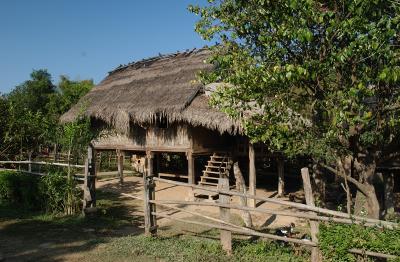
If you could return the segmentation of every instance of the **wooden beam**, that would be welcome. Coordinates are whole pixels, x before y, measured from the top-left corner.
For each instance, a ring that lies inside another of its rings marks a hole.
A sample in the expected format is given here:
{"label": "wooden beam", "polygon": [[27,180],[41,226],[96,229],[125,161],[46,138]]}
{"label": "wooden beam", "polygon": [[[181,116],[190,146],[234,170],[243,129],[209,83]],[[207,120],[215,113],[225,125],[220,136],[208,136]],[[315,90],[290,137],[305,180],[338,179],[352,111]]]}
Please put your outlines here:
{"label": "wooden beam", "polygon": [[[256,173],[255,160],[255,156],[254,145],[251,143],[249,143],[249,194],[252,195],[256,195]],[[254,199],[249,199],[249,206],[251,207],[255,207],[256,205],[256,200]]]}

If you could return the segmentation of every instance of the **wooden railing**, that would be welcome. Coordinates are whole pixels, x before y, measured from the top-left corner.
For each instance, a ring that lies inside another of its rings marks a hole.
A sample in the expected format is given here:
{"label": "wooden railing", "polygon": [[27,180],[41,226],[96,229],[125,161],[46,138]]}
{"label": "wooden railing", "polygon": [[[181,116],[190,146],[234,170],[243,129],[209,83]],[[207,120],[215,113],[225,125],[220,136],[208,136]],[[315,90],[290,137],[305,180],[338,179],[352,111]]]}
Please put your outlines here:
{"label": "wooden railing", "polygon": [[[399,226],[397,223],[350,215],[349,214],[314,206],[313,203],[310,180],[308,173],[308,168],[302,169],[302,175],[307,204],[302,204],[281,200],[240,193],[236,191],[229,190],[229,185],[228,178],[220,178],[218,188],[213,188],[197,185],[168,180],[144,174],[143,178],[144,186],[144,207],[145,229],[146,234],[155,236],[157,233],[157,218],[164,218],[190,224],[199,225],[217,229],[221,231],[220,238],[221,244],[228,253],[231,252],[232,233],[255,236],[275,240],[294,243],[310,247],[312,251],[311,261],[321,261],[322,257],[318,245],[318,234],[319,222],[332,222],[346,224],[359,224],[368,227],[379,227],[393,229]],[[232,209],[262,213],[272,215],[278,215],[305,219],[309,221],[311,232],[311,240],[304,240],[291,237],[284,237],[257,231],[253,229],[231,223],[229,217]],[[160,182],[169,184],[214,192],[219,194],[219,198],[218,202],[206,202],[171,200],[155,200],[156,188],[156,182]],[[244,206],[230,203],[230,196],[239,196],[281,205],[297,209],[299,211],[286,211]],[[169,215],[163,213],[157,212],[157,206],[167,207],[212,221],[213,223],[195,221],[187,219],[182,219]],[[184,209],[182,206],[206,206],[219,207],[220,213],[220,217],[216,218],[205,215],[201,213]],[[349,253],[366,255],[383,258],[396,258],[396,256],[372,251],[357,249],[349,249]],[[130,194],[122,193],[122,195],[138,199],[142,199]]]}
{"label": "wooden railing", "polygon": [[[15,171],[35,175],[44,176],[48,174],[44,172],[41,172],[40,168],[39,171],[40,172],[36,172],[32,171],[32,165],[45,166],[55,166],[64,167],[77,168],[81,169],[85,168],[85,165],[79,165],[62,163],[52,162],[38,161],[22,160],[20,161],[0,161],[0,170]],[[5,168],[4,165],[18,165],[18,168]],[[81,178],[75,175],[73,175],[74,179],[77,180],[82,180],[83,182],[83,178]],[[27,169],[23,169],[22,170],[21,165],[27,166]]]}

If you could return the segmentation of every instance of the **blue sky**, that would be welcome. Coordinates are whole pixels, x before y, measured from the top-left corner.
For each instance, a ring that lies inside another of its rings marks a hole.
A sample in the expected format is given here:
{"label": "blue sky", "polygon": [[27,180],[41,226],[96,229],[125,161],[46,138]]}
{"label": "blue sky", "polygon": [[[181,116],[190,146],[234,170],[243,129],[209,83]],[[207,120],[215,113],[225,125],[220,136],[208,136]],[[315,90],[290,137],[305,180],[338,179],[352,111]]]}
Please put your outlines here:
{"label": "blue sky", "polygon": [[194,24],[199,18],[187,11],[187,5],[192,4],[206,4],[206,0],[64,0],[1,0],[0,5],[0,93],[7,93],[17,85],[28,79],[33,69],[47,69],[52,74],[54,82],[58,82],[60,75],[68,75],[72,80],[93,79],[97,83],[103,79],[108,72],[120,64],[124,64],[161,53],[168,53],[207,45],[194,30]]}

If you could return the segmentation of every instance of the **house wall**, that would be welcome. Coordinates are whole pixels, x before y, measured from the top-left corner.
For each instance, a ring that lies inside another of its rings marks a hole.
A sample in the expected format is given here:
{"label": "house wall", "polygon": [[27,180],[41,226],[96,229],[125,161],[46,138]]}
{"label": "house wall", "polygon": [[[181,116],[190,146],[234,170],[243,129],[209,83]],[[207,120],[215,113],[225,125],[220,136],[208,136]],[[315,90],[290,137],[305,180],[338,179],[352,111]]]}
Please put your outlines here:
{"label": "house wall", "polygon": [[145,128],[136,125],[131,127],[131,132],[127,135],[119,134],[114,131],[102,131],[99,137],[92,142],[96,149],[115,149],[139,151],[144,151],[148,150],[153,151],[168,151],[185,152],[191,148],[191,144],[190,137],[188,133],[188,129],[186,125],[179,125],[177,124],[168,126],[168,128],[160,128],[153,126]]}
{"label": "house wall", "polygon": [[235,137],[225,134],[221,135],[219,132],[210,130],[202,127],[190,127],[190,133],[192,138],[193,146],[192,148],[194,153],[205,153],[215,151],[229,151],[229,152],[233,150],[235,145]]}

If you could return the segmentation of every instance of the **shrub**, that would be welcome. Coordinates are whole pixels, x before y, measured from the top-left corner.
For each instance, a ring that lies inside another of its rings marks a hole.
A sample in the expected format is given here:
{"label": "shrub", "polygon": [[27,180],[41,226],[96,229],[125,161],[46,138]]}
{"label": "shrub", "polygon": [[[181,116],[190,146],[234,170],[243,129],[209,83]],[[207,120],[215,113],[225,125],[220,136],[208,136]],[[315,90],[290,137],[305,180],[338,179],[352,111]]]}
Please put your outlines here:
{"label": "shrub", "polygon": [[327,261],[357,261],[356,257],[348,252],[348,249],[355,248],[400,256],[400,229],[398,228],[392,230],[390,229],[372,228],[359,225],[344,225],[331,223],[329,224],[321,224],[320,228],[319,241],[321,250],[324,256]]}
{"label": "shrub", "polygon": [[44,207],[47,212],[54,213],[62,213],[71,214],[79,211],[80,207],[80,191],[77,187],[75,181],[71,179],[67,179],[65,174],[61,172],[53,172],[45,176],[41,179],[39,187],[43,200]]}
{"label": "shrub", "polygon": [[51,213],[66,213],[71,214],[80,210],[80,191],[73,180],[68,180],[64,174],[60,172],[52,172],[45,176],[41,177],[30,175],[12,171],[0,171],[0,205],[13,207],[35,211],[42,210]]}
{"label": "shrub", "polygon": [[0,204],[3,205],[14,206],[18,208],[33,210],[40,209],[41,205],[40,200],[40,195],[38,187],[38,183],[40,178],[33,176],[11,171],[0,171]]}

